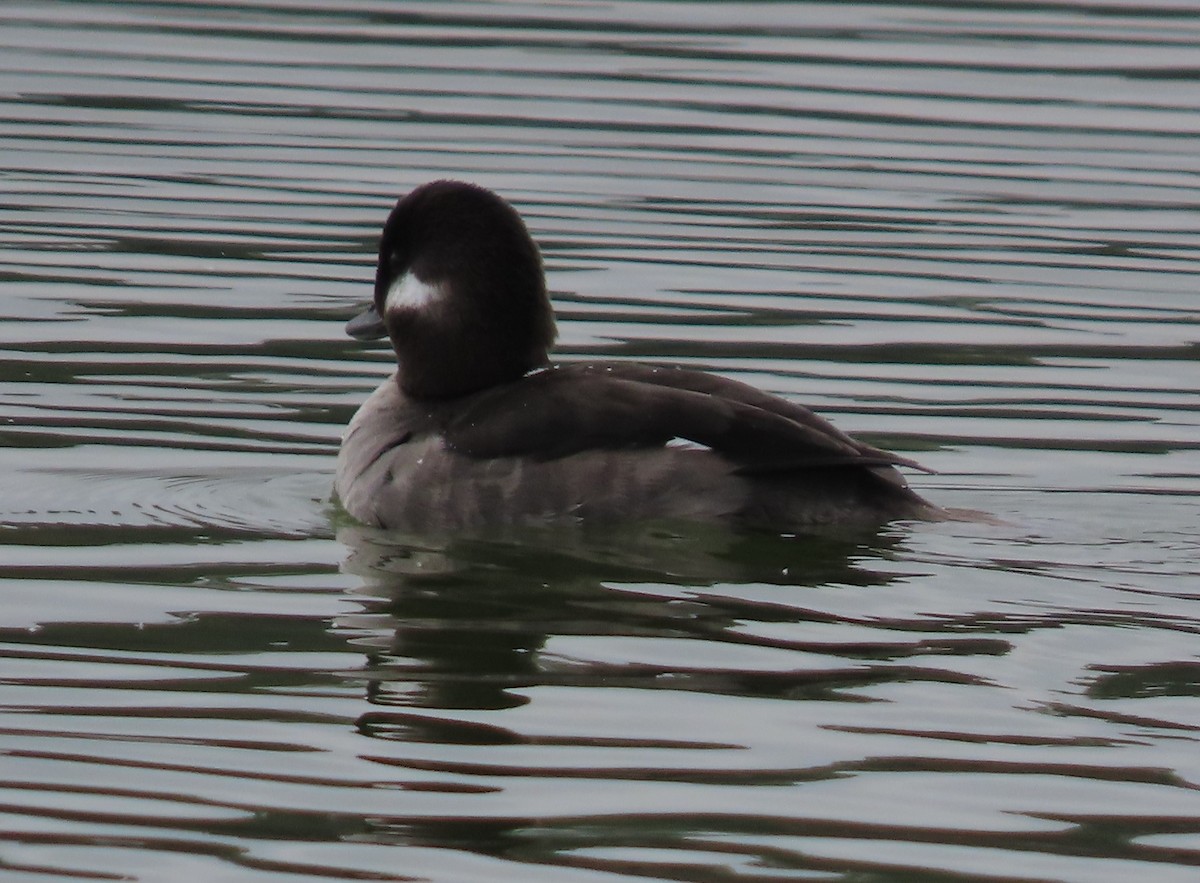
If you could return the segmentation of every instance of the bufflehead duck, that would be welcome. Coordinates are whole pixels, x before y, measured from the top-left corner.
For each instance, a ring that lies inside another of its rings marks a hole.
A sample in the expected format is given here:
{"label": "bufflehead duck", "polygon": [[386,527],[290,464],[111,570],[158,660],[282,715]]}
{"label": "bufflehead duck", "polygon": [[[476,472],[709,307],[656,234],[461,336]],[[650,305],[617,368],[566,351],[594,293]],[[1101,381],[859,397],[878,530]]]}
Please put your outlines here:
{"label": "bufflehead duck", "polygon": [[745,384],[694,370],[618,362],[551,364],[548,352],[557,332],[538,250],[517,211],[495,193],[471,184],[442,179],[419,187],[398,201],[382,229],[372,307],[347,325],[347,333],[359,339],[390,337],[399,367],[360,407],[346,430],[338,458],[335,492],[348,513],[368,525],[414,531],[453,531],[562,520],[626,522],[647,519],[705,519],[783,531],[904,519],[939,519],[947,514],[909,489],[895,466],[922,468],[910,460],[854,440],[808,409]]}

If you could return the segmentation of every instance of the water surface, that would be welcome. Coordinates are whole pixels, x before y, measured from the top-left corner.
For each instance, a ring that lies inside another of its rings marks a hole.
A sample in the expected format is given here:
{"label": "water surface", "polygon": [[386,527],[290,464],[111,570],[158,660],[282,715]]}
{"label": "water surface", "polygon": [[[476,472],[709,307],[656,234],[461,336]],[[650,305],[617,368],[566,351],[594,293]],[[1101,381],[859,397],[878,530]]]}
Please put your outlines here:
{"label": "water surface", "polygon": [[[0,7],[0,870],[14,879],[698,881],[1194,881],[1200,862],[1200,539],[1199,248],[1200,14],[1186,4],[545,3],[100,3],[63,0]],[[996,512],[1006,525],[892,525],[877,533],[803,538],[741,535],[705,528],[536,532],[494,539],[385,535],[356,526],[328,500],[340,427],[388,370],[388,352],[345,339],[340,325],[369,294],[375,236],[393,200],[417,184],[449,175],[496,188],[519,207],[543,249],[559,319],[561,359],[633,358],[703,367],[811,405],[843,427],[937,469],[911,481],[937,503]]]}

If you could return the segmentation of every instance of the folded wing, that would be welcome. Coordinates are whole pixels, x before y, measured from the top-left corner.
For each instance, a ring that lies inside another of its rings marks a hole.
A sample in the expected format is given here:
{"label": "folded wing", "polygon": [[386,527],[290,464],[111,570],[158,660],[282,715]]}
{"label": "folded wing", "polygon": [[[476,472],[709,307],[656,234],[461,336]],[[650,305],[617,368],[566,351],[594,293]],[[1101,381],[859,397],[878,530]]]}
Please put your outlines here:
{"label": "folded wing", "polygon": [[808,409],[734,381],[695,371],[621,363],[563,365],[530,375],[517,382],[486,390],[444,426],[444,438],[449,448],[470,457],[489,458],[512,456],[551,460],[588,450],[659,447],[677,438],[707,447],[734,462],[736,471],[758,473],[841,465],[922,467],[912,461],[854,440]]}

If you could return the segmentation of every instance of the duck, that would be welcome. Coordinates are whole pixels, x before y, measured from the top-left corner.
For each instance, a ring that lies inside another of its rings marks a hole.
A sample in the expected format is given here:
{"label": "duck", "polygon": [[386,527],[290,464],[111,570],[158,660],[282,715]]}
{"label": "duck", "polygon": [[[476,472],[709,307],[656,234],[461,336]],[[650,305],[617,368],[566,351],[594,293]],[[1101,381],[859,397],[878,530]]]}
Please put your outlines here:
{"label": "duck", "polygon": [[360,406],[343,434],[336,467],[334,494],[349,516],[370,527],[408,531],[470,532],[512,525],[702,521],[785,533],[912,520],[942,520],[947,512],[912,491],[898,467],[923,470],[915,461],[856,440],[802,405],[736,380],[693,369],[620,360],[554,363],[549,356],[557,329],[539,249],[517,210],[498,194],[470,182],[438,180],[419,186],[397,201],[382,228],[371,304],[345,327],[356,340],[390,339],[397,368]]}

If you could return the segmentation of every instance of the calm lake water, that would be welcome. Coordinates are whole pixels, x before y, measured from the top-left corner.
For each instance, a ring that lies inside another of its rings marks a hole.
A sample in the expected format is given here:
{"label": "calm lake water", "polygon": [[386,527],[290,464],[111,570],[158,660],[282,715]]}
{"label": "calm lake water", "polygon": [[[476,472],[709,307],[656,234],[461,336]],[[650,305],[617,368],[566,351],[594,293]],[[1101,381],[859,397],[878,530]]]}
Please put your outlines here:
{"label": "calm lake water", "polygon": [[[869,883],[976,881],[1196,881],[1200,870],[1200,8],[1194,3],[743,3],[37,2],[0,5],[0,877],[15,879],[270,881],[332,879],[601,883],[809,880]],[[875,534],[809,538],[739,535],[708,529],[543,532],[496,541],[370,533],[339,513],[328,498],[340,428],[389,369],[389,352],[344,338],[341,325],[370,293],[376,235],[394,199],[415,185],[449,175],[495,188],[518,205],[543,248],[560,322],[560,358],[632,358],[705,367],[811,405],[851,432],[916,457],[939,473],[911,479],[933,501],[996,513],[1006,525],[892,525]]]}

